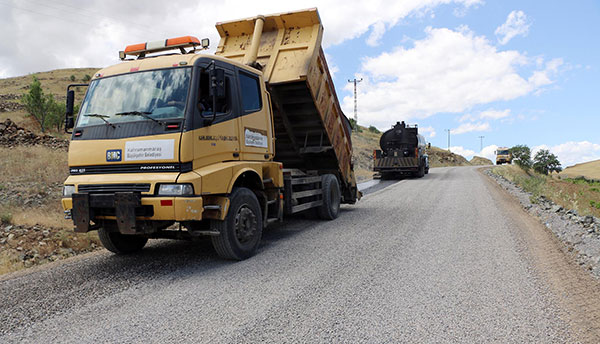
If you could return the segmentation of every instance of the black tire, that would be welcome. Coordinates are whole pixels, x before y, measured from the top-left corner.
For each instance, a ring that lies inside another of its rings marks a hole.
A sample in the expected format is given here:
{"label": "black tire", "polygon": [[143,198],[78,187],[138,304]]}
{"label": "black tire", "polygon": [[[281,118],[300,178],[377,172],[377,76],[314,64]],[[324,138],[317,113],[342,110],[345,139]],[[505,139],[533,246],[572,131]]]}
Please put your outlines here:
{"label": "black tire", "polygon": [[419,179],[420,178],[424,177],[425,173],[425,168],[423,164],[420,164],[419,167],[419,169],[416,175]]}
{"label": "black tire", "polygon": [[148,240],[148,238],[137,235],[128,235],[122,234],[116,231],[110,231],[105,228],[100,228],[98,231],[99,238],[103,246],[108,250],[116,254],[120,254],[121,255],[133,253],[139,251],[144,247]]}
{"label": "black tire", "polygon": [[261,207],[256,196],[250,189],[242,187],[233,188],[233,190],[229,197],[230,201],[230,205],[228,213],[224,221],[214,220],[214,228],[220,232],[220,235],[212,237],[212,243],[215,250],[221,258],[232,260],[244,260],[254,255],[260,243],[263,228]]}
{"label": "black tire", "polygon": [[330,174],[326,174],[322,176],[322,190],[323,204],[318,208],[319,218],[326,220],[332,220],[338,217],[339,213],[340,206],[341,200],[341,194],[339,186],[339,183],[335,175]]}

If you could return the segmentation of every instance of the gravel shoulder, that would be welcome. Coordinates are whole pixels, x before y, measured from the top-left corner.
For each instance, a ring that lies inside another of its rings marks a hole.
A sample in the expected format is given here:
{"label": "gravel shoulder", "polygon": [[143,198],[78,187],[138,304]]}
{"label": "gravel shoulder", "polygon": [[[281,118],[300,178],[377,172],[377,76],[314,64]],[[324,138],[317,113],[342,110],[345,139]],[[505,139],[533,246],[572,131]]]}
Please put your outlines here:
{"label": "gravel shoulder", "polygon": [[[523,229],[522,234],[527,244],[529,254],[540,277],[548,287],[548,289],[561,304],[561,317],[566,320],[581,342],[600,343],[600,283],[597,278],[597,268],[590,261],[590,255],[580,253],[572,248],[577,247],[595,252],[597,236],[588,232],[590,227],[583,222],[567,216],[567,211],[556,208],[546,202],[535,204],[530,202],[530,195],[504,179],[486,172],[495,202],[506,208],[511,214],[516,226]],[[580,239],[572,243],[573,237],[583,237],[587,239],[585,243]]]}
{"label": "gravel shoulder", "polygon": [[[540,239],[528,233],[534,224],[526,223],[527,215],[514,217],[514,202],[474,167],[432,169],[425,178],[406,180],[370,192],[355,206],[343,206],[340,218],[327,222],[296,218],[266,232],[258,254],[247,261],[233,263],[218,259],[207,241],[198,243],[156,241],[139,254],[121,258],[102,251],[50,264],[34,271],[13,274],[0,280],[0,342],[142,342],[153,343],[202,341],[219,343],[256,342],[451,342],[556,343],[589,341],[593,332],[590,323],[578,322],[572,306],[573,298],[565,298],[544,268],[551,269],[543,254],[556,243],[539,243],[539,254],[529,246]],[[579,285],[579,293],[589,292],[589,285]],[[557,259],[568,261],[559,249]]]}

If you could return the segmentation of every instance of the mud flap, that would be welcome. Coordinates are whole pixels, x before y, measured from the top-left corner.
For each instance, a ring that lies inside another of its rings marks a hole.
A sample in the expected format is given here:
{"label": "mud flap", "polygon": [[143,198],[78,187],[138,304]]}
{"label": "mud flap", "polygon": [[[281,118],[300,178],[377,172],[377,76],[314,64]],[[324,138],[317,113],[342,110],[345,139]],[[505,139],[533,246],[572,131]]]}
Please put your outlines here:
{"label": "mud flap", "polygon": [[72,196],[73,206],[72,217],[75,227],[75,232],[84,233],[89,231],[90,223],[90,211],[89,194],[85,193],[74,193]]}
{"label": "mud flap", "polygon": [[115,213],[119,232],[123,234],[135,234],[136,230],[135,226],[136,224],[135,209],[141,206],[141,202],[140,195],[130,192],[117,192],[115,195]]}

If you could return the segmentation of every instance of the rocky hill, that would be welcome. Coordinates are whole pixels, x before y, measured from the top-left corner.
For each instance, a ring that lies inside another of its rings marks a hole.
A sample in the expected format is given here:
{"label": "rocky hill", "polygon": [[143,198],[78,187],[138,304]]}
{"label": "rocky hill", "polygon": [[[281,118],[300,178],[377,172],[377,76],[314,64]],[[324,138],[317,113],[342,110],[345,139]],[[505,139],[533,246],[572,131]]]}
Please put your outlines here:
{"label": "rocky hill", "polygon": [[471,165],[480,166],[489,165],[493,165],[493,163],[491,160],[484,157],[475,156],[469,161]]}
{"label": "rocky hill", "polygon": [[62,149],[66,150],[68,146],[68,140],[58,138],[48,135],[38,135],[29,130],[19,126],[10,119],[6,119],[4,122],[0,122],[0,146],[9,148],[19,146],[27,146],[40,145],[56,149]]}
{"label": "rocky hill", "polygon": [[[86,79],[86,75],[91,77],[99,68],[73,68],[71,69],[62,69],[11,78],[0,79],[0,121],[4,121],[9,118],[21,127],[37,132],[38,128],[32,119],[28,118],[24,109],[20,102],[22,95],[27,92],[32,81],[32,77],[36,76],[40,82],[43,90],[45,94],[51,94],[58,102],[64,102],[66,95],[66,88],[69,84],[76,83],[81,83]],[[85,92],[85,87],[75,88],[76,94],[76,103],[81,101]]]}
{"label": "rocky hill", "polygon": [[467,159],[462,156],[434,146],[431,146],[427,151],[428,156],[429,154],[430,167],[435,167],[458,166],[469,166],[471,165]]}

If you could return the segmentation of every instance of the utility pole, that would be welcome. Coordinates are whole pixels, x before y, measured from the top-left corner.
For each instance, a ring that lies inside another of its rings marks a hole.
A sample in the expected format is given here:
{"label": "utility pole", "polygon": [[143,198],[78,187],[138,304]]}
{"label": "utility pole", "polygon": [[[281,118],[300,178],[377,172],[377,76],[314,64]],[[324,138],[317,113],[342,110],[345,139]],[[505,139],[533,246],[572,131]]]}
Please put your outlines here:
{"label": "utility pole", "polygon": [[448,134],[448,151],[450,151],[450,134],[451,130],[449,129],[445,129],[445,130]]}
{"label": "utility pole", "polygon": [[353,83],[354,89],[354,118],[356,125],[356,130],[358,130],[358,125],[357,106],[357,83],[359,83],[363,81],[363,78],[360,78],[360,80],[358,80],[355,78],[352,80],[348,80],[349,83]]}
{"label": "utility pole", "polygon": [[480,152],[482,151],[483,147],[483,138],[486,136],[478,136],[478,137],[480,140]]}

